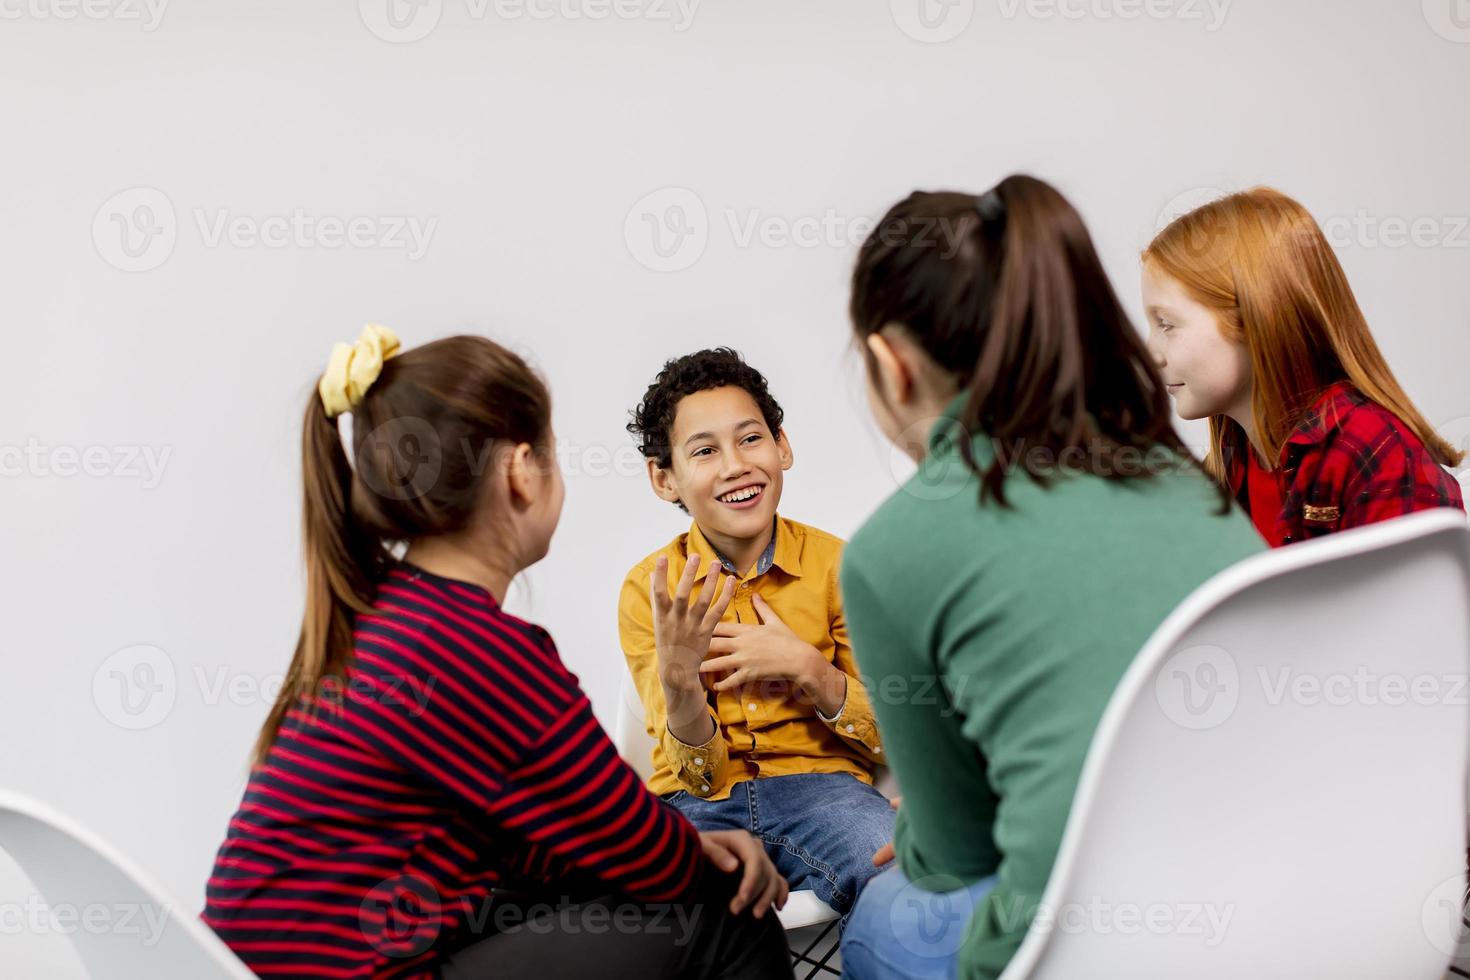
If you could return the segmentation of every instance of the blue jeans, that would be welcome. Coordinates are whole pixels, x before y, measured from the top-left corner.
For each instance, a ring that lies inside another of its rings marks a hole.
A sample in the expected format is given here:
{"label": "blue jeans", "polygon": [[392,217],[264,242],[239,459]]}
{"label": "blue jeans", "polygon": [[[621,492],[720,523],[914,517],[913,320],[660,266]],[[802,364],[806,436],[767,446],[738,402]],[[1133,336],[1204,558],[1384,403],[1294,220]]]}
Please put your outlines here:
{"label": "blue jeans", "polygon": [[895,864],[869,882],[850,917],[841,942],[843,976],[848,980],[951,980],[957,973],[957,956],[973,911],[997,882],[993,875],[965,887],[951,876],[934,876],[924,882],[931,887],[959,886],[947,891],[926,890],[911,882]]}
{"label": "blue jeans", "polygon": [[680,791],[664,797],[702,831],[743,829],[762,841],[776,868],[794,889],[809,888],[842,916],[844,925],[860,890],[882,870],[871,863],[874,853],[893,838],[894,813],[888,800],[874,788],[845,773],[830,774],[814,773],[761,778],[737,782],[727,800],[705,800]]}

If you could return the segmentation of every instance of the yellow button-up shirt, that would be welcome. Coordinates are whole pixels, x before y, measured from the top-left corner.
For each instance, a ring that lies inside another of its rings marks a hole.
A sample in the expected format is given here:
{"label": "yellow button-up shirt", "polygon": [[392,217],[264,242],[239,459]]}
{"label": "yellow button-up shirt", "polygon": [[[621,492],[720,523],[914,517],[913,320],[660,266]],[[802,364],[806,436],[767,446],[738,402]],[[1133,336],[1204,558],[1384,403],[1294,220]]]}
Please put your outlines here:
{"label": "yellow button-up shirt", "polygon": [[648,789],[661,796],[681,789],[706,800],[726,799],[736,783],[753,778],[808,773],[848,773],[871,785],[875,766],[885,763],[870,701],[849,645],[838,580],[843,540],[814,528],[778,516],[776,523],[773,560],[766,571],[755,565],[739,581],[722,621],[760,624],[752,599],[756,592],[797,636],[818,650],[825,659],[847,675],[846,699],[835,718],[827,719],[794,685],[763,680],[739,689],[714,692],[712,674],[703,677],[710,711],[717,728],[705,745],[689,746],[669,732],[663,690],[659,680],[648,585],[658,557],[668,558],[669,594],[673,596],[690,553],[701,556],[701,571],[720,558],[696,524],[665,547],[645,558],[626,575],[619,602],[620,641],[644,708],[646,728],[655,741]]}

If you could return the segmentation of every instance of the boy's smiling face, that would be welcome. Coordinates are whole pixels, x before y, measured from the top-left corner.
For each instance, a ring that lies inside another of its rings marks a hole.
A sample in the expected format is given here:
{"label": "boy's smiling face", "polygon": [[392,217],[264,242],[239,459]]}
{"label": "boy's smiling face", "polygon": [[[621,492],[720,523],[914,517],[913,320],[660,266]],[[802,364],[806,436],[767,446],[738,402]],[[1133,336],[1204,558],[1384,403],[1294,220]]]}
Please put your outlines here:
{"label": "boy's smiling face", "polygon": [[712,543],[746,541],[761,537],[772,526],[781,494],[783,474],[794,461],[784,430],[772,434],[754,398],[741,387],[725,386],[689,394],[678,401],[670,437],[671,467],[663,470],[651,459],[648,469],[654,490],[664,501],[681,501]]}

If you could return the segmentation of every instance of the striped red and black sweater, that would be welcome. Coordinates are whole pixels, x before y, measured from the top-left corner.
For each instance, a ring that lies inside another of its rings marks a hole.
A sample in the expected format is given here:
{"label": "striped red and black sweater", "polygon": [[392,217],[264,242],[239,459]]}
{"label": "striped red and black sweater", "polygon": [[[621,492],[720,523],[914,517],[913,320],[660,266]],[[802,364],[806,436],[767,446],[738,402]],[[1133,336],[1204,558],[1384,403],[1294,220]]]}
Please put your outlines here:
{"label": "striped red and black sweater", "polygon": [[252,970],[264,977],[361,978],[435,978],[444,955],[476,937],[470,929],[488,919],[486,898],[495,888],[545,888],[573,879],[649,903],[688,897],[703,865],[697,832],[678,813],[645,790],[598,725],[588,700],[544,629],[505,613],[487,590],[398,563],[380,586],[373,613],[356,620],[352,669],[314,714],[292,710],[265,762],[254,770],[209,879],[204,919]]}

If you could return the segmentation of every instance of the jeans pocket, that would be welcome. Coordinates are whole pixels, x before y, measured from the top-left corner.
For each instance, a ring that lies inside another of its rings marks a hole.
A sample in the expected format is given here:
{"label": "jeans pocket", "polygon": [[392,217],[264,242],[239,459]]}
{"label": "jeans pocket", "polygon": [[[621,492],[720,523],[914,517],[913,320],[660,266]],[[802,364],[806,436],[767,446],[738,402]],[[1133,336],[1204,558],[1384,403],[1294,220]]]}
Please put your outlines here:
{"label": "jeans pocket", "polygon": [[680,790],[662,796],[661,798],[664,802],[673,804],[679,802],[689,795],[686,791]]}

